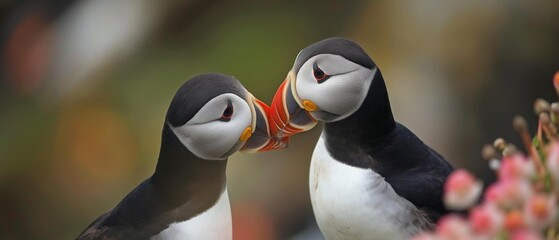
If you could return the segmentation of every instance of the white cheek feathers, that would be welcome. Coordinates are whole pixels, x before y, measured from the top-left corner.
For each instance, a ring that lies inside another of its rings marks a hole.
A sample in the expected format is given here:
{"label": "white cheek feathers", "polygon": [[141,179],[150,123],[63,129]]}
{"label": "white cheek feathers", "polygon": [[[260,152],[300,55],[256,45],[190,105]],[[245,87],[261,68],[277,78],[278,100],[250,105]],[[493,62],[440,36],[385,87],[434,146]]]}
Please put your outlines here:
{"label": "white cheek feathers", "polygon": [[[239,148],[242,147],[242,143],[252,135],[252,115],[249,106],[246,101],[231,93],[219,95],[219,96],[211,100],[205,105],[198,112],[192,119],[182,126],[177,127],[169,126],[184,146],[194,154],[202,159],[213,160],[222,160],[226,159]],[[230,100],[233,106],[233,113],[229,121],[225,121],[219,120],[228,100]]]}
{"label": "white cheek feathers", "polygon": [[[345,118],[354,113],[359,108],[366,97],[374,75],[377,70],[376,68],[372,70],[354,63],[338,55],[326,54],[321,54],[311,58],[303,64],[297,75],[296,84],[296,90],[304,108],[316,119],[328,122],[337,121]],[[313,64],[316,62],[324,72],[330,76],[325,82],[318,83],[313,74]]]}

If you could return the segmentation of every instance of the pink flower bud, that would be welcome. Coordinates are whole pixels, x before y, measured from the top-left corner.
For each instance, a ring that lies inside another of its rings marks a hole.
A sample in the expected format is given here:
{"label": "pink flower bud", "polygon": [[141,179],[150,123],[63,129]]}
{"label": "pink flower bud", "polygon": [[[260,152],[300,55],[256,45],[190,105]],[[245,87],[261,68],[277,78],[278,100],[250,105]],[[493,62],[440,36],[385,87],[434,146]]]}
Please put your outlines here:
{"label": "pink flower bud", "polygon": [[470,211],[469,220],[473,230],[476,233],[484,235],[493,235],[497,233],[499,229],[501,229],[504,219],[504,214],[498,210],[496,206],[487,203],[480,206],[475,207]]}
{"label": "pink flower bud", "polygon": [[473,206],[479,197],[481,193],[482,189],[482,185],[481,181],[476,180],[468,171],[461,169],[453,172],[448,178],[445,183],[444,188],[444,202],[447,208],[454,210],[463,210]]}
{"label": "pink flower bud", "polygon": [[524,215],[527,223],[530,227],[537,229],[542,229],[550,225],[554,221],[557,214],[557,210],[556,201],[555,197],[540,193],[538,193],[530,197],[526,202],[524,206]]}
{"label": "pink flower bud", "polygon": [[559,71],[555,73],[554,78],[554,86],[557,93],[559,93]]}
{"label": "pink flower bud", "polygon": [[550,148],[547,159],[546,164],[548,168],[548,169],[552,176],[555,182],[555,183],[559,183],[559,143],[554,143]]}
{"label": "pink flower bud", "polygon": [[501,180],[489,186],[485,193],[485,200],[486,202],[495,204],[500,207],[509,208],[517,206],[521,206],[526,198],[530,196],[532,193],[530,185],[525,179],[514,179],[510,178]]}
{"label": "pink flower bud", "polygon": [[528,229],[525,229],[517,231],[512,235],[511,240],[543,240],[543,237],[536,232],[533,231]]}
{"label": "pink flower bud", "polygon": [[473,234],[466,220],[458,215],[452,214],[444,216],[439,220],[437,227],[437,234],[444,239],[469,239]]}
{"label": "pink flower bud", "polygon": [[504,227],[509,231],[514,231],[522,229],[525,227],[525,221],[524,221],[522,213],[518,210],[511,210],[506,214],[504,222]]}
{"label": "pink flower bud", "polygon": [[501,162],[500,167],[498,171],[500,179],[519,178],[529,177],[535,175],[535,169],[533,161],[531,161],[523,156],[519,154],[513,154],[515,155],[506,156]]}

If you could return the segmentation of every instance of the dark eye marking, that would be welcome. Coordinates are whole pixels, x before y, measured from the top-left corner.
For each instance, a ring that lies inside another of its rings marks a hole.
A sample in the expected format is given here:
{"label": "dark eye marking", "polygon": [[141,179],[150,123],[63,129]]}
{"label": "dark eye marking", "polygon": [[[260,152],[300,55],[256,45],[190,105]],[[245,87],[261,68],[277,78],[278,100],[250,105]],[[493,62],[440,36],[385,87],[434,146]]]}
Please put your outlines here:
{"label": "dark eye marking", "polygon": [[222,115],[219,120],[222,121],[226,122],[230,121],[232,116],[234,112],[234,109],[231,100],[228,100],[227,102],[227,106],[223,112]]}
{"label": "dark eye marking", "polygon": [[321,70],[317,64],[318,63],[313,63],[313,74],[316,81],[320,84],[327,80],[330,76],[325,73],[324,72],[322,69]]}

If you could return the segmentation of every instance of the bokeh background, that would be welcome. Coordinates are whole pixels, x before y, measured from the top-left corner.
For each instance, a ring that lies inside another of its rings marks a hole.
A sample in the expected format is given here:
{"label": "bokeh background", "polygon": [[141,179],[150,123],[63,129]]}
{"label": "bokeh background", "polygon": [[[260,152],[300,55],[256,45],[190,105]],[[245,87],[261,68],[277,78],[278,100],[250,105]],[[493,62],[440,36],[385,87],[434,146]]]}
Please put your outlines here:
{"label": "bokeh background", "polygon": [[[536,121],[532,108],[535,97],[557,101],[550,80],[559,67],[559,1],[434,1],[263,1],[95,0],[0,0],[0,239],[72,239],[100,214],[111,208],[138,183],[152,174],[157,160],[164,114],[176,89],[187,79],[202,72],[221,72],[235,76],[260,99],[269,102],[290,68],[298,51],[309,44],[327,37],[342,36],[355,40],[368,51],[382,71],[387,84],[395,117],[450,160],[455,166],[468,168],[488,182],[492,180],[490,171],[480,156],[481,146],[501,136],[520,146],[519,139],[511,126],[512,116],[523,114],[534,130]],[[322,239],[313,218],[307,188],[309,160],[321,127],[294,137],[288,150],[253,155],[237,153],[229,161],[228,182],[233,211],[235,239],[251,240],[282,239]]]}

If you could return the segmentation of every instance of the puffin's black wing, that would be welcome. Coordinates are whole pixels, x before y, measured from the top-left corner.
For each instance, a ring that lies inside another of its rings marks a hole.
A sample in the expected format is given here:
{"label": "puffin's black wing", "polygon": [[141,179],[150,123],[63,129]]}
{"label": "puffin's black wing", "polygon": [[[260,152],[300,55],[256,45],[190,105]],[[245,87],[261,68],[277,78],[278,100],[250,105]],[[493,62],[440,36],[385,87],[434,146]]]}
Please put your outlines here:
{"label": "puffin's black wing", "polygon": [[405,198],[418,208],[426,213],[433,222],[437,221],[441,215],[447,213],[442,200],[444,183],[448,175],[453,171],[453,167],[438,153],[425,144],[413,133],[403,125],[397,124],[395,130],[384,140],[382,146],[373,155],[375,162],[373,169],[385,178],[385,179],[400,196]]}
{"label": "puffin's black wing", "polygon": [[115,237],[111,238],[109,235],[109,230],[108,228],[100,227],[100,224],[105,220],[108,215],[110,215],[111,211],[105,213],[98,218],[92,223],[78,236],[77,240],[95,239],[119,239]]}
{"label": "puffin's black wing", "polygon": [[160,196],[154,188],[149,178],[143,182],[131,192],[114,208],[101,216],[83,231],[77,239],[81,240],[92,239],[146,239],[158,233],[167,227],[166,221],[164,221],[166,217],[164,213],[167,212],[160,204],[161,200]]}

